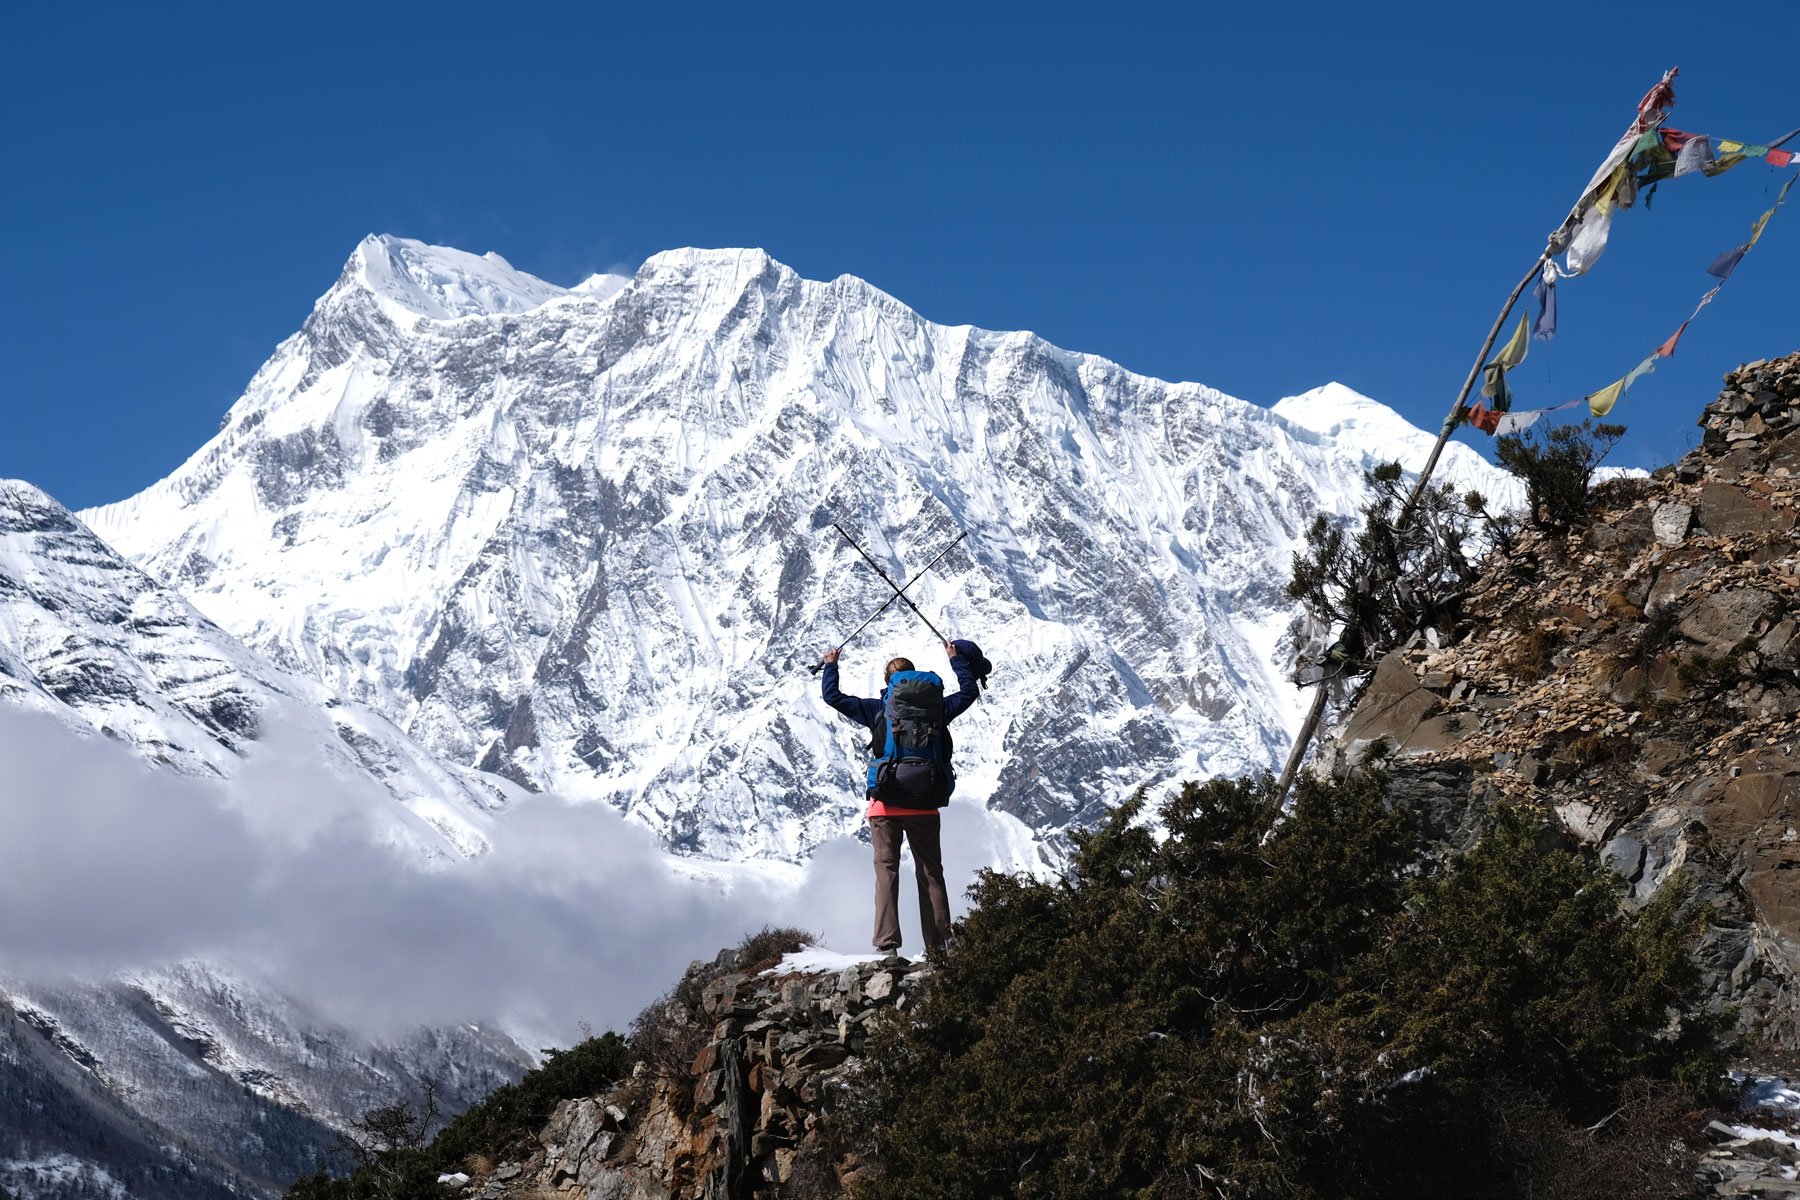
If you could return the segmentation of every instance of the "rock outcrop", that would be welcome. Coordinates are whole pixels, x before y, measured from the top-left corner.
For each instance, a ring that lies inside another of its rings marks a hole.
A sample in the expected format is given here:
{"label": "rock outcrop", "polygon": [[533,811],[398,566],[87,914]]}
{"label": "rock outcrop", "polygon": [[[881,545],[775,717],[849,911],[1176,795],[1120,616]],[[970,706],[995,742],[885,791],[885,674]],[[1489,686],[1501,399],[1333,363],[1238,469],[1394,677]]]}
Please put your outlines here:
{"label": "rock outcrop", "polygon": [[1599,486],[1591,522],[1565,536],[1528,532],[1490,560],[1459,624],[1389,654],[1320,762],[1337,769],[1363,759],[1377,743],[1392,751],[1396,799],[1419,811],[1427,834],[1455,848],[1469,844],[1487,807],[1500,800],[1522,801],[1555,813],[1571,834],[1593,845],[1630,883],[1629,903],[1643,904],[1680,869],[1713,913],[1702,948],[1715,1008],[1733,1006],[1767,1046],[1800,1046],[1800,679],[1800,358],[1741,366],[1700,420],[1707,431],[1701,448],[1646,480],[1618,479]]}
{"label": "rock outcrop", "polygon": [[754,973],[732,970],[728,951],[712,964],[695,963],[676,995],[698,983],[699,1011],[713,1025],[686,1069],[656,1068],[653,1055],[638,1064],[631,1078],[610,1094],[564,1101],[556,1110],[531,1153],[449,1185],[446,1193],[474,1200],[521,1200],[563,1196],[602,1200],[705,1200],[842,1195],[866,1164],[843,1132],[856,1122],[838,1120],[861,1099],[857,1083],[872,1028],[888,1015],[915,1007],[931,975],[931,966],[899,959],[850,961],[834,969],[797,969],[779,964]]}

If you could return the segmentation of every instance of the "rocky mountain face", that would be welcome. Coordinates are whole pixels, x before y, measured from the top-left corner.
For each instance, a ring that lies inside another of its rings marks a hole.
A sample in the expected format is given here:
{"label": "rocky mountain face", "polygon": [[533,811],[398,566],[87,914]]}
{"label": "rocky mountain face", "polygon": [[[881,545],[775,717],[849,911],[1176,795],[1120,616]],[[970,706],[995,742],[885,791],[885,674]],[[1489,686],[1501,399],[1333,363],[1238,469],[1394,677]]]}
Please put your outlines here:
{"label": "rocky mountain face", "polygon": [[564,1101],[526,1154],[512,1161],[474,1163],[448,1180],[446,1194],[473,1200],[525,1200],[529,1197],[571,1196],[625,1200],[700,1200],[714,1197],[841,1196],[867,1166],[860,1151],[843,1140],[844,1121],[830,1118],[857,1104],[857,1079],[875,1023],[916,1007],[932,977],[929,963],[864,960],[806,950],[775,963],[738,963],[725,950],[712,964],[695,963],[672,995],[694,994],[698,1011],[675,1013],[673,1019],[702,1027],[691,1061],[639,1063],[632,1077],[609,1094]]}
{"label": "rocky mountain face", "polygon": [[1700,420],[1708,431],[1701,448],[1644,480],[1614,480],[1599,486],[1592,522],[1565,537],[1529,533],[1509,552],[1491,556],[1464,625],[1439,631],[1442,649],[1416,645],[1390,653],[1322,759],[1340,766],[1360,760],[1377,741],[1394,750],[1397,796],[1426,814],[1431,833],[1452,846],[1467,842],[1490,804],[1513,799],[1556,812],[1571,835],[1593,844],[1629,882],[1631,903],[1644,903],[1680,871],[1713,910],[1702,949],[1715,1006],[1737,1005],[1741,1023],[1768,1047],[1800,1048],[1800,774],[1800,434],[1800,354],[1735,370]]}
{"label": "rocky mountain face", "polygon": [[460,1109],[518,1075],[526,1064],[522,1052],[503,1037],[465,1028],[425,1031],[382,1045],[308,1012],[253,980],[206,964],[188,963],[105,982],[46,985],[9,981],[0,987],[0,1186],[25,1199],[115,1195],[147,1200],[206,1200],[234,1196],[273,1196],[334,1152],[337,1130],[368,1109],[416,1093],[425,1078],[439,1079],[447,1103]]}
{"label": "rocky mountain face", "polygon": [[[898,579],[966,530],[970,537],[912,592],[941,629],[980,640],[1000,665],[991,699],[959,722],[960,793],[1046,835],[1085,821],[1144,781],[1256,769],[1280,757],[1296,718],[1285,643],[1295,611],[1282,595],[1291,549],[1314,512],[1354,513],[1369,452],[1331,411],[1348,389],[1322,389],[1285,419],[1198,385],[1162,383],[1022,334],[935,325],[859,279],[808,282],[759,251],[675,251],[652,257],[632,280],[601,276],[565,291],[487,259],[391,237],[367,239],[300,330],[263,366],[214,439],[173,475],[139,496],[83,515],[104,538],[271,662],[385,716],[443,762],[624,809],[687,856],[794,861],[859,821],[856,734],[821,705],[805,665],[887,599],[887,589],[830,527],[841,522]],[[846,687],[872,695],[891,652],[945,669],[932,637],[898,605],[850,647]],[[1495,473],[1463,447],[1453,468],[1492,484]]]}

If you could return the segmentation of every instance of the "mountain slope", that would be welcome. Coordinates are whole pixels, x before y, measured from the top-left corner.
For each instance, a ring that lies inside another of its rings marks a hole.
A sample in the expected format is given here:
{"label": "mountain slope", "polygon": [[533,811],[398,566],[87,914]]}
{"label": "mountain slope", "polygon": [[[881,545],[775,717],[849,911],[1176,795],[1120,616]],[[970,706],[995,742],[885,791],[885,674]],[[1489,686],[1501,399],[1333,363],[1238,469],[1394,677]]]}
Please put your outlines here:
{"label": "mountain slope", "polygon": [[0,1187],[12,1186],[23,1196],[76,1196],[82,1177],[104,1176],[137,1200],[187,1200],[245,1194],[274,1195],[335,1151],[336,1130],[371,1107],[415,1094],[425,1078],[436,1079],[446,1105],[459,1110],[518,1074],[527,1061],[517,1046],[475,1029],[423,1031],[391,1044],[379,1045],[314,1015],[246,977],[203,964],[187,963],[107,982],[66,982],[50,985],[0,981]]}
{"label": "mountain slope", "polygon": [[371,779],[398,802],[391,811],[372,814],[391,840],[424,860],[476,853],[486,844],[482,829],[509,800],[508,785],[472,772],[444,768],[382,716],[330,697],[316,681],[287,674],[258,658],[171,591],[126,562],[63,507],[30,484],[0,480],[0,701],[48,713],[75,730],[98,732],[129,745],[150,762],[192,777],[221,778],[233,776],[268,728],[275,725],[349,780]]}
{"label": "mountain slope", "polygon": [[[959,723],[960,798],[998,808],[1045,834],[1082,822],[1142,782],[1263,767],[1280,756],[1296,718],[1283,641],[1294,612],[1281,593],[1291,552],[1315,510],[1350,515],[1361,497],[1362,454],[1210,388],[1152,380],[1025,335],[934,325],[859,279],[807,282],[759,251],[674,251],[652,257],[628,284],[602,277],[564,292],[496,261],[396,238],[366,239],[304,325],[258,373],[215,437],[171,477],[132,499],[84,514],[102,535],[264,656],[386,716],[446,761],[623,808],[681,852],[719,859],[794,859],[859,821],[856,734],[821,706],[804,664],[884,601],[886,589],[830,528],[840,521],[896,576],[908,574],[965,528],[971,535],[914,593],[941,629],[980,640],[1000,665],[990,697]],[[896,607],[850,648],[845,687],[872,693],[890,652],[945,669],[932,637]]]}
{"label": "mountain slope", "polygon": [[[519,1072],[527,1056],[505,1040],[467,1027],[420,1032],[383,1046],[314,1015],[265,985],[214,964],[186,963],[101,981],[40,983],[0,977],[0,1188],[26,1196],[107,1194],[177,1198],[275,1192],[314,1163],[349,1117],[411,1092],[427,1074],[443,1081],[448,1101],[464,1105]],[[368,835],[397,851],[397,863],[414,867],[456,862],[488,845],[484,831],[517,790],[500,780],[441,765],[381,716],[329,696],[320,684],[273,668],[115,553],[61,506],[30,485],[0,480],[0,705],[46,712],[78,739],[102,735],[126,745],[157,769],[232,787],[279,736],[281,753],[302,758],[356,804]],[[78,815],[20,811],[21,796],[57,796],[59,784],[30,778],[31,767],[9,758],[0,786],[0,804],[15,835],[32,823],[66,821],[71,842],[89,836]],[[55,915],[10,903],[3,923],[8,945],[39,941],[30,925]],[[263,802],[266,777],[231,792],[247,808]],[[130,794],[131,780],[61,780],[64,789],[116,785]],[[95,878],[90,889],[98,905],[117,882]]]}

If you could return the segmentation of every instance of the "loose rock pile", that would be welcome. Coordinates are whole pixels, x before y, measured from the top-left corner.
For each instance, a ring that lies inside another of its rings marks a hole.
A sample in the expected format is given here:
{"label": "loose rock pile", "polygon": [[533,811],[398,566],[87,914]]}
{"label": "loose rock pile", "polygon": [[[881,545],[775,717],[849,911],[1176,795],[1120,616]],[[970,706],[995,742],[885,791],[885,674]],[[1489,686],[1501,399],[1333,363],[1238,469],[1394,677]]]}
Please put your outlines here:
{"label": "loose rock pile", "polygon": [[1717,400],[1707,405],[1699,422],[1705,429],[1702,449],[1715,454],[1775,437],[1800,426],[1800,354],[1772,361],[1761,360],[1742,366],[1724,377],[1726,387]]}
{"label": "loose rock pile", "polygon": [[[1800,1181],[1795,1180],[1800,1164],[1800,1148],[1791,1135],[1768,1136],[1766,1131],[1733,1127],[1713,1120],[1705,1130],[1714,1147],[1704,1155],[1697,1174],[1714,1195],[1759,1198],[1800,1197]],[[1757,1134],[1750,1137],[1740,1136],[1747,1132]]]}
{"label": "loose rock pile", "polygon": [[[539,1148],[520,1161],[504,1163],[445,1193],[480,1200],[519,1200],[577,1196],[597,1200],[670,1200],[842,1195],[866,1165],[836,1128],[832,1117],[857,1095],[856,1081],[871,1028],[886,1016],[914,1008],[929,980],[931,966],[895,960],[861,962],[830,973],[770,970],[715,974],[700,990],[700,1005],[713,1030],[683,1076],[662,1073],[640,1061],[631,1080],[611,1095],[564,1101],[539,1137]],[[710,966],[696,963],[689,976],[716,973]]]}

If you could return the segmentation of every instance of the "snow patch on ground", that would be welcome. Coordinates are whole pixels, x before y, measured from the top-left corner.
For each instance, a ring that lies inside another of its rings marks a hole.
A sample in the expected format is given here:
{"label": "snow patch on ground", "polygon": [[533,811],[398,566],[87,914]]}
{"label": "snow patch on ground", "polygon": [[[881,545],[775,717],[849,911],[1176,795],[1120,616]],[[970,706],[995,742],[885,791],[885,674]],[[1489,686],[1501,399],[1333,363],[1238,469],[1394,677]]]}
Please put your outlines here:
{"label": "snow patch on ground", "polygon": [[787,955],[780,962],[765,973],[772,974],[804,973],[815,974],[841,971],[864,963],[882,960],[886,955],[877,953],[853,954],[834,951],[821,947],[813,946]]}

